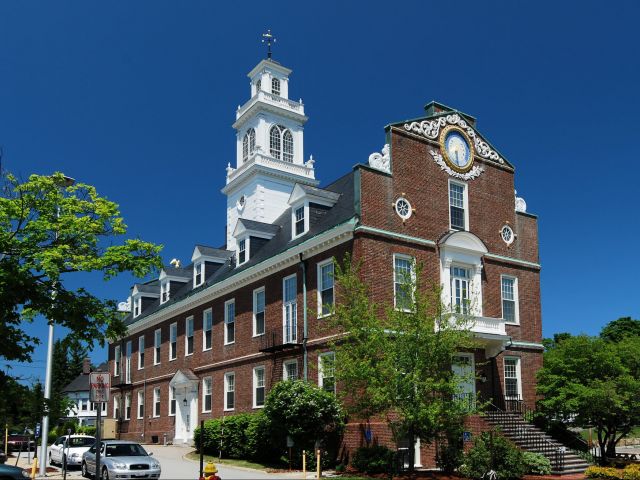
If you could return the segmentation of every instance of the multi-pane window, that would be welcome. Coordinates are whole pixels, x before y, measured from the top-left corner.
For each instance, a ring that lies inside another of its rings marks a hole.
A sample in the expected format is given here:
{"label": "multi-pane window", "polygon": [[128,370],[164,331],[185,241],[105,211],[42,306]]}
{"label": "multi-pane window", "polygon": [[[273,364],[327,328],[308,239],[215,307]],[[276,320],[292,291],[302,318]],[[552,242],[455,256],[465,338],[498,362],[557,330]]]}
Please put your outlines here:
{"label": "multi-pane window", "polygon": [[160,363],[161,334],[161,329],[156,329],[154,333],[154,365],[158,365]]}
{"label": "multi-pane window", "polygon": [[319,355],[319,386],[325,390],[330,392],[335,393],[335,371],[334,367],[335,361],[335,355],[332,351]]}
{"label": "multi-pane window", "polygon": [[452,310],[458,313],[468,314],[470,310],[469,294],[470,284],[470,278],[468,269],[456,266],[450,266],[451,288],[451,302]]}
{"label": "multi-pane window", "polygon": [[297,360],[290,360],[292,361],[287,361],[283,363],[283,380],[296,380],[298,377],[298,364]]}
{"label": "multi-pane window", "polygon": [[125,420],[129,420],[131,417],[130,418],[131,412],[131,394],[126,394],[125,397],[125,409],[124,407],[125,413]]}
{"label": "multi-pane window", "polygon": [[153,393],[154,410],[153,414],[155,418],[160,416],[160,387],[155,387]]}
{"label": "multi-pane window", "polygon": [[265,288],[261,288],[254,291],[253,305],[254,321],[253,331],[254,336],[263,335],[265,332]]}
{"label": "multi-pane window", "polygon": [[131,383],[131,366],[132,346],[132,342],[127,340],[126,344],[125,369],[125,383]]}
{"label": "multi-pane window", "polygon": [[224,402],[224,410],[233,410],[235,407],[235,373],[226,373],[224,379],[224,391],[225,395]]}
{"label": "multi-pane window", "polygon": [[194,319],[192,315],[186,319],[185,324],[185,356],[193,354],[194,348]]}
{"label": "multi-pane window", "polygon": [[224,343],[227,344],[234,343],[235,339],[235,302],[233,299],[225,302],[225,322],[224,339]]}
{"label": "multi-pane window", "polygon": [[275,125],[270,128],[270,153],[274,158],[281,159],[281,134],[279,126]]}
{"label": "multi-pane window", "polygon": [[120,396],[114,396],[113,413],[113,418],[115,419],[119,419],[120,417]]}
{"label": "multi-pane window", "polygon": [[261,91],[261,79],[258,79],[256,83],[256,93]]}
{"label": "multi-pane window", "polygon": [[397,309],[402,310],[411,310],[413,307],[413,298],[414,278],[415,274],[414,269],[414,258],[402,255],[394,255],[394,304]]}
{"label": "multi-pane window", "polygon": [[246,262],[247,261],[246,242],[247,244],[246,239],[243,239],[239,241],[238,246],[238,265],[240,265]]}
{"label": "multi-pane window", "polygon": [[265,400],[265,367],[257,367],[253,369],[253,387],[254,392],[253,399],[254,407],[260,407],[264,406]]}
{"label": "multi-pane window", "polygon": [[521,395],[520,374],[520,359],[516,357],[505,357],[504,362],[505,395],[510,400],[520,399]]}
{"label": "multi-pane window", "polygon": [[199,262],[194,265],[194,287],[202,284],[204,279],[204,262]]}
{"label": "multi-pane window", "polygon": [[328,260],[330,261],[318,265],[318,296],[319,304],[318,309],[321,315],[326,315],[330,313],[334,303],[334,267],[333,260]]}
{"label": "multi-pane window", "polygon": [[282,137],[283,141],[283,160],[289,162],[293,162],[293,150],[294,152],[293,136],[289,130],[285,130]]}
{"label": "multi-pane window", "polygon": [[252,155],[255,149],[255,130],[251,127],[246,133],[243,138],[243,161],[247,161],[249,156]]}
{"label": "multi-pane window", "polygon": [[82,412],[83,411],[87,411],[87,407],[89,402],[88,399],[86,402],[82,400],[80,400],[80,404]]}
{"label": "multi-pane window", "polygon": [[121,348],[118,344],[114,348],[114,376],[119,376],[120,374],[121,358]]}
{"label": "multi-pane window", "polygon": [[464,184],[460,184],[450,181],[449,186],[450,223],[452,229],[464,230],[466,229],[465,214],[465,190],[466,186]]}
{"label": "multi-pane window", "polygon": [[175,387],[169,386],[169,416],[172,416],[176,414],[176,402]]}
{"label": "multi-pane window", "polygon": [[297,342],[297,280],[295,275],[283,279],[283,339],[285,344]]}
{"label": "multi-pane window", "polygon": [[161,299],[160,304],[167,302],[169,300],[170,290],[170,281],[166,280],[161,283]]}
{"label": "multi-pane window", "polygon": [[138,369],[142,369],[144,368],[145,346],[145,339],[144,335],[139,337],[138,346]]}
{"label": "multi-pane window", "polygon": [[212,347],[212,309],[208,309],[203,312],[203,350],[210,350]]}
{"label": "multi-pane window", "polygon": [[169,360],[174,360],[177,356],[177,323],[171,323],[170,327]]}
{"label": "multi-pane window", "polygon": [[210,412],[212,409],[212,377],[207,377],[203,379],[202,399],[203,403],[203,412]]}
{"label": "multi-pane window", "polygon": [[501,284],[502,306],[503,317],[506,322],[514,323],[518,323],[517,292],[517,281],[515,277],[501,276]]}
{"label": "multi-pane window", "polygon": [[140,295],[133,300],[133,316],[134,318],[140,315],[141,311],[142,301]]}
{"label": "multi-pane window", "polygon": [[295,236],[302,235],[305,231],[305,214],[304,216],[305,210],[304,205],[295,209],[294,214],[294,228]]}
{"label": "multi-pane window", "polygon": [[280,96],[280,80],[277,78],[273,78],[272,81],[272,94]]}
{"label": "multi-pane window", "polygon": [[140,390],[137,397],[138,399],[138,417],[136,418],[140,419],[144,418],[144,391]]}

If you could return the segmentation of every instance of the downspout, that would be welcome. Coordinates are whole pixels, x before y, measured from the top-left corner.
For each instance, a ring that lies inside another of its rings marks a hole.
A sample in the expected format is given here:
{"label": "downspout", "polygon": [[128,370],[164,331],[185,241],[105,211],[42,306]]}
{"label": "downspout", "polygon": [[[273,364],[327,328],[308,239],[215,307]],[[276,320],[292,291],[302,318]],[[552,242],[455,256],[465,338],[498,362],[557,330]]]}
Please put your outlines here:
{"label": "downspout", "polygon": [[303,258],[302,251],[299,255],[300,261],[300,265],[302,272],[303,303],[303,340],[302,344],[303,350],[303,377],[306,382],[308,379],[308,354],[307,350],[308,330],[307,300],[306,270],[306,262]]}

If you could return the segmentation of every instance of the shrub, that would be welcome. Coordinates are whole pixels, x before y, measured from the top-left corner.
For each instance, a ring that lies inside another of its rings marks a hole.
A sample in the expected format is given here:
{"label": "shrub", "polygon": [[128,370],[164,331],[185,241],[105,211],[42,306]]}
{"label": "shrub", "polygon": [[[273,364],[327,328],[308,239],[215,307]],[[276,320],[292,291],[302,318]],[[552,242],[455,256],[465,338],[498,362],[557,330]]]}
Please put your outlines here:
{"label": "shrub", "polygon": [[476,438],[473,445],[464,458],[464,462],[459,471],[465,476],[475,479],[481,479],[485,477],[487,472],[493,469],[497,473],[497,477],[502,480],[513,480],[521,478],[526,473],[526,468],[524,460],[523,452],[506,439],[495,432],[485,432]]}
{"label": "shrub", "polygon": [[611,467],[606,467],[590,466],[585,472],[585,476],[588,478],[593,478],[611,480],[640,480],[640,464],[631,464],[622,469]]}
{"label": "shrub", "polygon": [[443,472],[451,474],[457,470],[463,462],[464,456],[463,448],[460,442],[448,441],[438,450],[437,457],[437,466],[442,469]]}
{"label": "shrub", "polygon": [[369,474],[390,473],[395,452],[383,446],[372,446],[370,447],[361,447],[356,450],[353,456],[352,464],[358,471]]}
{"label": "shrub", "polygon": [[527,471],[527,473],[539,475],[547,475],[551,473],[551,464],[548,458],[541,454],[532,452],[524,452],[523,455],[524,461]]}
{"label": "shrub", "polygon": [[91,426],[85,425],[87,426],[79,426],[76,431],[75,433],[93,436],[95,436],[97,430],[95,426]]}

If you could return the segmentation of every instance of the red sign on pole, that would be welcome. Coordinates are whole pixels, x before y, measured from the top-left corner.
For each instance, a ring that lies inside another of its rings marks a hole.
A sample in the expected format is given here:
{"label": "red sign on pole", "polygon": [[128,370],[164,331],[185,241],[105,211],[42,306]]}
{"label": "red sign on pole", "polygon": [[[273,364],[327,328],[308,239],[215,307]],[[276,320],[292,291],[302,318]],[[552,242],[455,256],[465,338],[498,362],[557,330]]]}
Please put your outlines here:
{"label": "red sign on pole", "polygon": [[109,402],[110,398],[111,378],[110,373],[102,372],[90,373],[90,401],[96,403],[105,402]]}

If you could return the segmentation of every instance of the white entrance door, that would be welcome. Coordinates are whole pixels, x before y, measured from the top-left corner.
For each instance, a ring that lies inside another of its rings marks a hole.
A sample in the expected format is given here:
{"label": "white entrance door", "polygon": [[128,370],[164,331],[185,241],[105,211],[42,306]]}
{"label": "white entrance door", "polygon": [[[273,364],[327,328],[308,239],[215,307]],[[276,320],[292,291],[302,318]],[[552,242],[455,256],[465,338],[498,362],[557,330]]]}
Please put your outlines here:
{"label": "white entrance door", "polygon": [[476,391],[475,386],[475,367],[473,354],[467,353],[460,353],[455,355],[453,359],[452,370],[455,376],[458,377],[459,387],[459,399],[462,401],[467,402],[471,408],[475,403],[475,395]]}
{"label": "white entrance door", "polygon": [[[197,392],[193,392],[187,391],[186,394],[181,395],[177,394],[176,397],[177,409],[175,423],[175,440],[173,441],[187,443],[193,440],[194,436],[194,430],[197,425]],[[185,402],[185,397],[187,401]]]}

